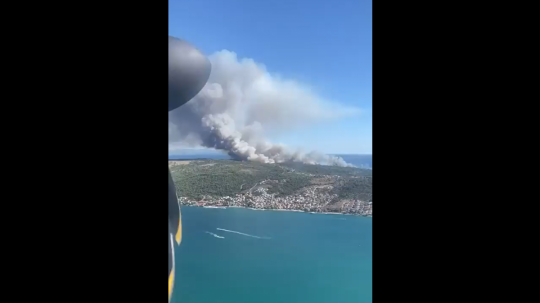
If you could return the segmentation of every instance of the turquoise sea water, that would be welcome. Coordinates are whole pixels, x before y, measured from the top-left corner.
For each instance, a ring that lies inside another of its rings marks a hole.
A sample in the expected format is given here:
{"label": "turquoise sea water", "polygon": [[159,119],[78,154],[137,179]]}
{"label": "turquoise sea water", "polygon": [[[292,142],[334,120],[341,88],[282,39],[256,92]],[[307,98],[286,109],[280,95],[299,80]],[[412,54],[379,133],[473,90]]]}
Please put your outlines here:
{"label": "turquoise sea water", "polygon": [[[221,209],[209,209],[194,207],[182,207],[183,227],[183,241],[176,255],[176,284],[173,296],[173,303],[285,303],[290,302],[323,303],[372,303],[372,218],[341,215],[324,215],[293,212],[261,211],[237,208]],[[217,228],[244,233],[245,235],[224,231]]]}

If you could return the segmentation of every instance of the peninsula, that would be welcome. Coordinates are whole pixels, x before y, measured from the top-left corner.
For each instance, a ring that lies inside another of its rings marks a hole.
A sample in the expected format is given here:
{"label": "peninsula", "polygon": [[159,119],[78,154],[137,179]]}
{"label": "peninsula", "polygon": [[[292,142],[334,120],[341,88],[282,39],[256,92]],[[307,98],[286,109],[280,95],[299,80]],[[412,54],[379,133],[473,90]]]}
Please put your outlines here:
{"label": "peninsula", "polygon": [[367,216],[372,216],[372,171],[368,169],[332,166],[313,165],[297,163],[267,164],[245,161],[223,160],[169,160],[169,167],[175,184],[180,205],[211,207],[242,207],[260,209],[299,211],[318,213],[330,213],[353,214]]}

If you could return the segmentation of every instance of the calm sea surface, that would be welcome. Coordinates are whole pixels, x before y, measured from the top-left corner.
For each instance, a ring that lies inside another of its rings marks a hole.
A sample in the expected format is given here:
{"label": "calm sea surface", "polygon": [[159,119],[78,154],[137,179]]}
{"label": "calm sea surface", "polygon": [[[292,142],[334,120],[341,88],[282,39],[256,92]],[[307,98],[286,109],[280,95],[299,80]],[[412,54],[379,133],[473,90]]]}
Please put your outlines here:
{"label": "calm sea surface", "polygon": [[222,209],[213,209],[193,207],[182,207],[183,229],[183,240],[176,256],[177,271],[175,291],[173,295],[173,303],[281,303],[294,302],[317,303],[372,303],[372,218],[341,215],[328,215],[293,212],[263,211],[236,208]]}

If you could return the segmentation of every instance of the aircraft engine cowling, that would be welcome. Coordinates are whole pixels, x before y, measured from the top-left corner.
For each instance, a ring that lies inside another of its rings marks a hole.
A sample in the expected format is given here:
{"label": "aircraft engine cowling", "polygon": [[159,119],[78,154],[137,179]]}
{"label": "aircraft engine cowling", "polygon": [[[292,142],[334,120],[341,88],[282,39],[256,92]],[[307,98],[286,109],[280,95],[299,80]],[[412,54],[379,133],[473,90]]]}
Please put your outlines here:
{"label": "aircraft engine cowling", "polygon": [[169,98],[168,96],[169,111],[176,109],[190,100],[204,87],[210,75],[211,68],[211,64],[207,58],[197,49],[185,41],[180,39],[169,36],[169,64],[168,88]]}

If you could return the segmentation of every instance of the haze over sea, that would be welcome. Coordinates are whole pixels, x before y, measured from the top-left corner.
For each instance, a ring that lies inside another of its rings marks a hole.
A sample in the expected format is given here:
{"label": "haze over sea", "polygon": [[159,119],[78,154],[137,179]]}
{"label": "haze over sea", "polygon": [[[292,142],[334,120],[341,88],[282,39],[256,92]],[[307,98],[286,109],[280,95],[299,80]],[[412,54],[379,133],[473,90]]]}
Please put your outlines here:
{"label": "haze over sea", "polygon": [[[217,159],[215,160],[224,159],[231,159],[226,153],[216,152],[196,153],[188,152],[184,154],[169,155],[169,159]],[[337,154],[333,156],[338,156],[342,158],[347,162],[356,166],[360,168],[372,168],[372,155],[350,154]]]}
{"label": "haze over sea", "polygon": [[372,303],[372,218],[354,216],[313,214],[298,212],[266,211],[237,208],[219,209],[192,207],[182,207],[183,229],[183,239],[176,255],[176,285],[173,297],[173,303],[283,303],[294,302],[317,303]]}

